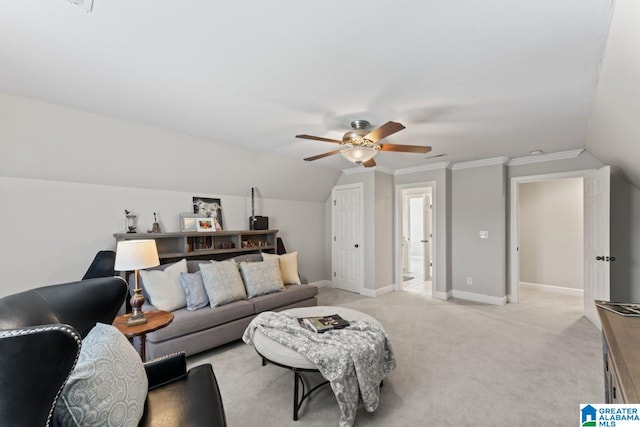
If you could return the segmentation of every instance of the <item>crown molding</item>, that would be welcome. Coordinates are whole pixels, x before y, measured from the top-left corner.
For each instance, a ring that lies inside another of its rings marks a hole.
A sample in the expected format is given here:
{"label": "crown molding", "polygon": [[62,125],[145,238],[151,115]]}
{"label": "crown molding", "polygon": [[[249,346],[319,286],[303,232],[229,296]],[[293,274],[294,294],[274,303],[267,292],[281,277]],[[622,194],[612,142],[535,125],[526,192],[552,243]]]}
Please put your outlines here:
{"label": "crown molding", "polygon": [[442,161],[444,162],[440,162],[423,165],[416,166],[399,169],[396,169],[393,173],[393,175],[403,175],[427,171],[446,169],[450,164],[450,162]]}
{"label": "crown molding", "polygon": [[509,160],[509,158],[504,156],[497,157],[477,160],[465,162],[457,163],[452,166],[451,170],[456,170],[472,168],[488,166],[497,165],[501,165],[506,164]]}
{"label": "crown molding", "polygon": [[577,149],[575,150],[571,150],[553,153],[526,156],[517,158],[514,158],[509,161],[508,166],[512,166],[528,164],[557,160],[573,158],[577,157],[585,151],[584,149]]}

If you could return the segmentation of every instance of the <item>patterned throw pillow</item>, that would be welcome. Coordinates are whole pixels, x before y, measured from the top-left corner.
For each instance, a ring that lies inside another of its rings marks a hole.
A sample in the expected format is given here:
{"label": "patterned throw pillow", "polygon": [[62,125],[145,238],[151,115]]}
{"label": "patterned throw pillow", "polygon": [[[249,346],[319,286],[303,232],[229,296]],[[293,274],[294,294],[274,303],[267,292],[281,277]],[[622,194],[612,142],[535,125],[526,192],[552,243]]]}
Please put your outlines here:
{"label": "patterned throw pillow", "polygon": [[200,271],[193,273],[180,273],[179,278],[186,295],[187,306],[187,310],[194,311],[207,306],[209,302]]}
{"label": "patterned throw pillow", "polygon": [[54,426],[100,426],[108,427],[137,425],[142,417],[148,388],[148,380],[140,357],[128,340],[112,325],[97,323],[83,341],[78,361],[56,404],[54,415]]}
{"label": "patterned throw pillow", "polygon": [[280,271],[279,262],[278,258],[259,262],[244,262],[240,263],[240,268],[247,292],[248,298],[284,290],[284,287]]}
{"label": "patterned throw pillow", "polygon": [[247,298],[243,283],[237,265],[234,261],[213,261],[213,262],[199,265],[204,285],[211,307],[219,306]]}
{"label": "patterned throw pillow", "polygon": [[291,284],[300,285],[301,282],[298,270],[298,262],[297,257],[298,253],[297,252],[293,252],[280,255],[276,255],[267,253],[262,254],[264,260],[278,259],[280,263],[280,269],[282,277],[283,283],[287,284]]}

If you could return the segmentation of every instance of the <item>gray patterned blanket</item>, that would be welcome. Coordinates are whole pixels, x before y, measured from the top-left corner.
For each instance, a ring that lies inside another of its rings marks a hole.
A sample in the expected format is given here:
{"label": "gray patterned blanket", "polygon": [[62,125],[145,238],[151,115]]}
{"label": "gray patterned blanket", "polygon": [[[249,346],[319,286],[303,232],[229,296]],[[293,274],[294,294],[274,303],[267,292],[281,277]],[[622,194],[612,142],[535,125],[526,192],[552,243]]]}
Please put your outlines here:
{"label": "gray patterned blanket", "polygon": [[281,344],[302,354],[315,364],[322,375],[329,381],[340,408],[340,427],[346,427],[354,425],[360,393],[366,411],[372,412],[377,408],[379,401],[379,386],[384,377],[397,366],[389,337],[380,325],[362,321],[350,321],[350,326],[344,329],[334,330],[319,334],[301,327],[295,317],[285,313],[263,312],[256,317],[247,328],[243,336],[244,343],[252,344],[255,330],[259,329],[264,335]]}

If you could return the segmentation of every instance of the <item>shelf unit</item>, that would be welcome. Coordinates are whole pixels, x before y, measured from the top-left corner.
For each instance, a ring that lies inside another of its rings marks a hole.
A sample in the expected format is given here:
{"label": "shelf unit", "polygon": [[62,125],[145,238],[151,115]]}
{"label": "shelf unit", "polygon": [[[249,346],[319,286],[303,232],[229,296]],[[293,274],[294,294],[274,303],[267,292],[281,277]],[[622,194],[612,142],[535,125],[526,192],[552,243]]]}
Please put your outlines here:
{"label": "shelf unit", "polygon": [[240,254],[266,252],[274,253],[276,249],[277,230],[242,230],[236,231],[200,232],[193,231],[187,232],[153,233],[118,233],[114,234],[115,241],[154,239],[157,245],[159,258],[163,260],[182,258],[195,258],[224,259]]}

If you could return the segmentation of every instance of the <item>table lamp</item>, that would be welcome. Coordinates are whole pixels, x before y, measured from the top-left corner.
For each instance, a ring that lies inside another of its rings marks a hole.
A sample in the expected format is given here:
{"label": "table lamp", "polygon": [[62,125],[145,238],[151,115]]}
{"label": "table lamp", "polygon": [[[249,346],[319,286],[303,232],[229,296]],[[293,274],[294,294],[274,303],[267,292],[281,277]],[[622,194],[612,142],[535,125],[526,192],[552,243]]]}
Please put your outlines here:
{"label": "table lamp", "polygon": [[118,242],[116,251],[115,270],[124,272],[129,271],[134,271],[134,279],[135,287],[130,302],[132,308],[132,312],[128,322],[129,326],[147,323],[147,320],[141,308],[145,300],[138,282],[139,270],[159,265],[159,259],[155,240],[128,240]]}

